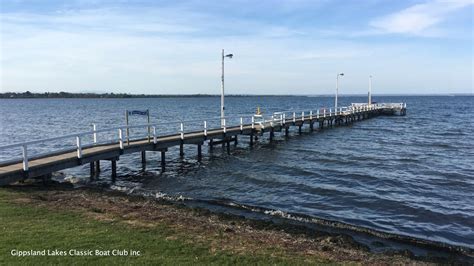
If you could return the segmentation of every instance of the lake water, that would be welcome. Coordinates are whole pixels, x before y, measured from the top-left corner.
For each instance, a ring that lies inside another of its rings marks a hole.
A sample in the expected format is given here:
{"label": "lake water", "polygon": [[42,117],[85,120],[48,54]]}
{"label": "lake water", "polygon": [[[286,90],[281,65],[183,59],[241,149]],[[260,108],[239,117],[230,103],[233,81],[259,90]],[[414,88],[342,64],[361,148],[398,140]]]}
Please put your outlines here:
{"label": "lake water", "polygon": [[[450,97],[380,96],[373,99],[379,102],[407,102],[407,116],[379,117],[355,123],[351,126],[341,127],[299,135],[293,131],[288,139],[276,132],[276,141],[270,144],[265,136],[253,149],[248,147],[248,139],[243,137],[229,156],[219,146],[211,153],[205,145],[203,162],[196,161],[196,146],[185,146],[185,157],[180,160],[178,146],[167,153],[167,171],[160,174],[159,153],[149,152],[146,171],[142,169],[139,154],[122,156],[118,164],[119,178],[115,188],[126,187],[154,194],[197,199],[212,202],[228,202],[335,220],[388,232],[474,248],[474,97]],[[201,119],[219,116],[219,98],[215,97],[189,98],[122,99],[0,99],[0,140],[3,145],[90,130],[93,122],[100,129],[124,124],[124,109],[150,109],[153,123],[170,121]],[[226,109],[228,115],[252,114],[258,105],[267,114],[280,110],[307,110],[333,106],[333,97],[263,97],[228,97]],[[81,183],[88,181],[88,164],[62,172],[66,179]],[[39,144],[29,147],[32,155],[54,148],[66,148],[63,140]],[[19,150],[0,150],[0,161],[20,156]],[[366,101],[363,97],[340,97],[340,106]],[[158,127],[158,133],[175,133],[180,129],[177,123]],[[110,181],[110,164],[102,162],[101,183]],[[116,140],[117,132],[99,134],[99,142]],[[145,117],[131,117],[131,124],[145,124]],[[187,128],[203,126],[199,123],[184,123]],[[67,148],[74,148],[75,138],[69,138]],[[87,144],[93,140],[88,136],[83,141]],[[217,121],[210,121],[210,126],[217,125]],[[140,129],[131,134],[141,134]]]}

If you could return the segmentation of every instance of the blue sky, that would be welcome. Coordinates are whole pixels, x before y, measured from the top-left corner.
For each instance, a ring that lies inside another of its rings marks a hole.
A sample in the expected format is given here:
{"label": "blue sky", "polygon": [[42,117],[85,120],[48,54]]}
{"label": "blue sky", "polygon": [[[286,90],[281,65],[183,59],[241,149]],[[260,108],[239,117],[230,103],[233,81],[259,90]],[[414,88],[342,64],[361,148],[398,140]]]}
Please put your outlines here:
{"label": "blue sky", "polygon": [[336,74],[343,71],[345,75],[340,81],[340,93],[367,93],[368,75],[373,75],[373,93],[419,94],[444,93],[473,93],[473,0],[427,0],[423,1],[361,0],[344,1],[314,0],[259,1],[243,0],[219,1],[119,1],[74,0],[64,1],[48,0],[0,0],[1,62],[1,91],[22,91],[117,92],[157,94],[186,94],[201,93],[218,94],[220,90],[220,54],[222,48],[236,56],[226,62],[226,92],[234,94],[332,94],[335,89]]}

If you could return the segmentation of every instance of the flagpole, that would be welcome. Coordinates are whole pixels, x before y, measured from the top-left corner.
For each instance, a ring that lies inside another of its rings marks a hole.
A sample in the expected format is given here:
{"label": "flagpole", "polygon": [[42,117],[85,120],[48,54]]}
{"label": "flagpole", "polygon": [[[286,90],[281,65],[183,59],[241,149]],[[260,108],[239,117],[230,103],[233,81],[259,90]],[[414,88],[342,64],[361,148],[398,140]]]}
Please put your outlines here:
{"label": "flagpole", "polygon": [[222,67],[221,82],[221,126],[223,126],[225,117],[224,97],[224,49],[222,49],[222,64],[221,69]]}
{"label": "flagpole", "polygon": [[147,122],[148,126],[147,124],[148,132],[148,142],[150,142],[150,113],[148,108],[147,111]]}
{"label": "flagpole", "polygon": [[126,133],[127,141],[127,145],[129,145],[129,121],[128,110],[126,110]]}

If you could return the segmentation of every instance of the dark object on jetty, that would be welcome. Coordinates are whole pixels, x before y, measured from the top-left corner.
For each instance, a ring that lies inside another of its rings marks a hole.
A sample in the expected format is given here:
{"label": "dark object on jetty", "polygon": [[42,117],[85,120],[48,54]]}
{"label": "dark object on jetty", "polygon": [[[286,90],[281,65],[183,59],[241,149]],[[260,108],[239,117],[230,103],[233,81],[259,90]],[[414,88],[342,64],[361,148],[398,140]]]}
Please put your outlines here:
{"label": "dark object on jetty", "polygon": [[282,132],[288,137],[290,127],[297,127],[300,135],[304,125],[308,123],[310,132],[314,130],[315,122],[321,129],[335,125],[346,125],[358,121],[381,115],[406,115],[406,104],[379,104],[375,105],[357,104],[336,110],[326,109],[318,110],[314,115],[312,111],[308,113],[303,112],[299,116],[294,112],[291,118],[286,117],[284,112],[274,114],[268,121],[259,116],[260,121],[256,121],[252,116],[252,122],[244,125],[242,117],[239,125],[225,126],[225,118],[222,127],[214,129],[207,129],[207,123],[204,121],[204,130],[185,132],[181,122],[181,131],[177,134],[162,136],[157,136],[155,126],[151,124],[143,125],[147,128],[148,136],[142,139],[131,141],[128,144],[124,135],[124,129],[132,128],[132,126],[113,128],[119,131],[119,142],[111,144],[98,144],[83,146],[81,142],[81,137],[88,134],[94,134],[94,144],[96,141],[98,132],[104,132],[111,129],[93,131],[54,138],[48,140],[56,140],[76,137],[77,149],[64,151],[54,151],[40,157],[33,158],[28,156],[27,145],[43,142],[47,140],[35,141],[4,146],[0,149],[22,148],[23,160],[0,163],[0,185],[4,185],[30,178],[39,178],[50,176],[53,172],[86,164],[90,164],[90,172],[91,180],[98,177],[100,170],[100,161],[111,161],[111,178],[114,183],[117,176],[117,162],[121,155],[141,152],[141,162],[145,168],[146,162],[146,151],[161,152],[161,170],[165,171],[166,160],[165,155],[169,147],[180,146],[180,156],[184,156],[184,145],[197,145],[197,159],[202,159],[202,146],[207,140],[211,151],[214,145],[219,144],[226,148],[227,153],[230,153],[231,142],[237,145],[238,135],[249,136],[249,145],[253,146],[258,137],[268,132],[270,142],[274,139],[275,132]]}

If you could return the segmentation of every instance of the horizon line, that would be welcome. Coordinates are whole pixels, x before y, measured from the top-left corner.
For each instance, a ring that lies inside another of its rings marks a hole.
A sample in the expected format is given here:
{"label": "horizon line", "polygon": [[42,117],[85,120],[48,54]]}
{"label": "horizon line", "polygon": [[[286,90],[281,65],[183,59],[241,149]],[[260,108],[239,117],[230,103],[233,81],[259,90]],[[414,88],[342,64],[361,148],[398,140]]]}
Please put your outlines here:
{"label": "horizon line", "polygon": [[[130,96],[134,97],[139,98],[139,96],[150,97],[182,97],[197,96],[220,97],[220,94],[195,93],[191,94],[190,93],[180,94],[151,94],[139,93],[105,92],[101,93],[97,92],[66,92],[62,91],[58,92],[29,92],[33,95],[58,94],[62,93],[72,95],[95,95],[99,96],[104,95],[121,95]],[[474,96],[474,92],[468,93],[464,93],[460,92],[458,93],[372,93],[372,96]],[[300,96],[307,96],[312,97],[316,96],[323,97],[334,97],[334,94],[300,94],[296,93],[294,94],[226,94],[225,96],[229,97],[262,96],[278,96],[283,97]],[[367,96],[367,93],[340,93],[339,96]],[[0,92],[0,96],[3,95],[3,96],[15,94],[20,96],[30,91],[26,91],[24,92]]]}

